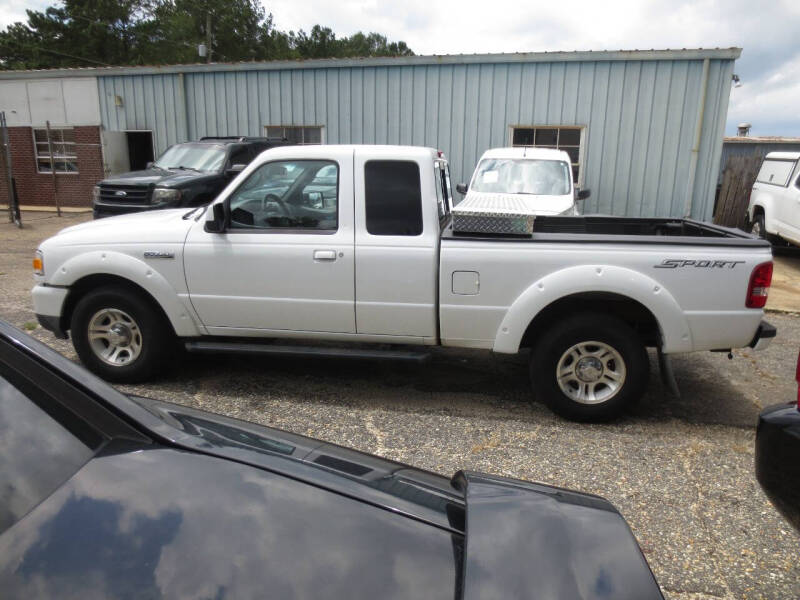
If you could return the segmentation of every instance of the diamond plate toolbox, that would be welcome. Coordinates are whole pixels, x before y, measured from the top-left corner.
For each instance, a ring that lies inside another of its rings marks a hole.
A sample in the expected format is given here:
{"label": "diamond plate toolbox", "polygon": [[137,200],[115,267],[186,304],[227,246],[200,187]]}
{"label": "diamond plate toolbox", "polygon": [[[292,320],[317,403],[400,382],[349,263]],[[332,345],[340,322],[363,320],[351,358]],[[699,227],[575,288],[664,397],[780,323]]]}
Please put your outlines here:
{"label": "diamond plate toolbox", "polygon": [[484,195],[468,196],[452,210],[453,230],[460,233],[476,233],[526,235],[532,235],[535,216],[522,200],[505,196]]}

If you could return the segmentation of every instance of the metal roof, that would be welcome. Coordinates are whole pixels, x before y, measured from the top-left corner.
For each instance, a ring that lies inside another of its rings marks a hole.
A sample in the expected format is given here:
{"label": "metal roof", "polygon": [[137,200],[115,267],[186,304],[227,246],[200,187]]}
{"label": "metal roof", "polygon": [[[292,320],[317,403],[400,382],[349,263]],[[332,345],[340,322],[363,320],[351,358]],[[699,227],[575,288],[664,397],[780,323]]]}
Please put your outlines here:
{"label": "metal roof", "polygon": [[800,137],[763,136],[733,136],[723,138],[724,143],[743,144],[800,144]]}
{"label": "metal roof", "polygon": [[306,69],[393,66],[481,64],[492,63],[524,63],[618,61],[696,60],[711,59],[734,60],[740,57],[742,48],[732,48],[595,51],[545,52],[440,55],[330,59],[289,60],[258,62],[204,63],[173,65],[90,67],[38,70],[0,71],[0,79],[26,79],[130,75],[151,75],[206,72],[263,71]]}

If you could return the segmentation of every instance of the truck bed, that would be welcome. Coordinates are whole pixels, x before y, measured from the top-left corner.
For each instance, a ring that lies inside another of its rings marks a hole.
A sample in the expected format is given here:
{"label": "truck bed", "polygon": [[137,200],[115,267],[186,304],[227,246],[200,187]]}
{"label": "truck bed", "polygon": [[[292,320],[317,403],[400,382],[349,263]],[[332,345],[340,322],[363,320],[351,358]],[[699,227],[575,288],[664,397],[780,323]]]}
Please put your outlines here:
{"label": "truck bed", "polygon": [[739,230],[688,219],[664,218],[638,218],[590,215],[577,217],[537,216],[534,222],[532,235],[516,235],[454,232],[451,223],[447,223],[441,234],[442,239],[456,240],[505,241],[531,242],[612,243],[654,244],[750,247],[771,247],[768,242]]}

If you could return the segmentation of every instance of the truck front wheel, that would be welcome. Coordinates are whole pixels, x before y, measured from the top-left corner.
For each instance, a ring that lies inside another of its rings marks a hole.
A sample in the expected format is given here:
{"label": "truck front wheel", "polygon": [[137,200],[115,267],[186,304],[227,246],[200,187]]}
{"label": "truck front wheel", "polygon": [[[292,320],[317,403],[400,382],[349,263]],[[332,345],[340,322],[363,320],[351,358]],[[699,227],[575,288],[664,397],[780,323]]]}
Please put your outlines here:
{"label": "truck front wheel", "polygon": [[87,368],[108,381],[129,383],[147,380],[164,366],[174,339],[169,325],[147,300],[135,292],[124,287],[110,286],[89,292],[78,301],[71,318],[71,335],[76,353]]}
{"label": "truck front wheel", "polygon": [[531,354],[530,372],[535,392],[554,412],[570,420],[590,422],[607,420],[615,417],[629,404],[637,400],[645,391],[649,374],[649,361],[645,346],[634,329],[617,317],[596,313],[585,313],[569,317],[546,330]]}

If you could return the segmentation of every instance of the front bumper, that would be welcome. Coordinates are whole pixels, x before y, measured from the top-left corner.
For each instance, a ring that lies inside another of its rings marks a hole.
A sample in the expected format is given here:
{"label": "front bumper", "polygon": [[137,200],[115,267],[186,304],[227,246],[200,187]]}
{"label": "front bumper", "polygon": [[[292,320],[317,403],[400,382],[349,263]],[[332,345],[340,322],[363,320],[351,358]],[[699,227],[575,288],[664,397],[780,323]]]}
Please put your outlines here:
{"label": "front bumper", "polygon": [[32,290],[32,295],[34,311],[40,324],[46,329],[53,332],[59,338],[66,339],[66,333],[61,325],[61,319],[63,306],[69,291],[68,288],[63,287],[49,286],[45,284],[36,284]]}
{"label": "front bumper", "polygon": [[766,321],[761,320],[755,335],[749,346],[755,350],[763,350],[769,346],[777,333],[776,328]]}
{"label": "front bumper", "polygon": [[756,476],[765,493],[776,507],[796,529],[800,530],[800,458],[800,414],[795,403],[787,403],[769,407],[760,413],[758,421],[755,446],[755,464]]}

